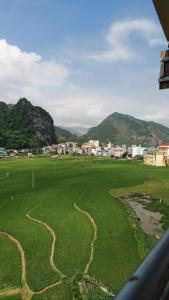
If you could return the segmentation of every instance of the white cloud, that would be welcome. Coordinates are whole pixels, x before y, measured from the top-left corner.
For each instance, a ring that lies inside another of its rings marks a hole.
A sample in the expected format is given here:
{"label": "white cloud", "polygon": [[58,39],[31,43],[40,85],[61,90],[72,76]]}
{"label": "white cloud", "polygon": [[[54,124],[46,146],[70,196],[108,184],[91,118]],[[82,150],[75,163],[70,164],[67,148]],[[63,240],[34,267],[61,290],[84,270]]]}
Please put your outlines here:
{"label": "white cloud", "polygon": [[44,88],[44,86],[52,87],[55,86],[62,86],[65,82],[69,75],[69,69],[61,63],[58,63],[54,60],[44,61],[41,56],[36,53],[32,52],[29,53],[21,51],[18,47],[8,44],[6,40],[2,39],[0,41],[0,85],[2,89],[7,83],[8,87],[8,92],[5,88],[4,93],[8,94],[9,89],[10,91],[18,89],[18,93],[31,88],[36,87],[37,89]]}
{"label": "white cloud", "polygon": [[15,103],[20,97],[27,97],[33,104],[41,106],[48,110],[54,119],[56,124],[74,125],[87,124],[87,123],[92,124],[102,116],[103,108],[102,103],[98,103],[98,98],[94,96],[89,96],[80,89],[77,84],[73,83],[70,78],[73,72],[68,68],[68,64],[59,63],[54,60],[44,60],[39,54],[32,52],[23,52],[19,47],[9,44],[6,40],[2,39],[0,41],[0,83],[1,99],[2,101]]}
{"label": "white cloud", "polygon": [[161,121],[164,117],[164,113],[158,113],[154,114],[145,114],[143,117],[144,120],[149,121],[153,121],[157,122]]}
{"label": "white cloud", "polygon": [[107,115],[105,112],[105,107],[104,103],[101,98],[97,95],[92,95],[92,94],[89,96],[84,93],[83,94],[82,90],[80,94],[69,95],[65,95],[62,97],[60,97],[60,101],[56,103],[52,104],[54,115],[53,113],[54,119],[58,120],[57,121],[57,125],[58,124],[73,126],[93,126],[93,124],[97,124],[101,119]]}
{"label": "white cloud", "polygon": [[98,53],[90,54],[89,58],[99,62],[107,63],[111,62],[112,63],[119,61],[124,61],[129,62],[135,60],[136,57],[138,57],[138,51],[134,50],[137,47],[132,38],[133,34],[137,34],[137,38],[142,38],[146,42],[148,46],[153,46],[162,45],[166,44],[163,39],[161,30],[159,25],[157,25],[154,21],[146,19],[136,19],[132,20],[125,20],[112,23],[112,24],[107,34],[105,39],[107,47],[107,50]]}
{"label": "white cloud", "polygon": [[[161,116],[156,116],[156,120],[168,122],[165,116],[166,108],[168,102],[167,93],[161,105],[161,95],[155,96],[154,87],[151,87],[153,80],[156,87],[156,69],[153,69],[152,74],[142,73],[142,76],[133,70],[132,74],[126,70],[125,76],[126,80],[123,84],[123,89],[121,89],[121,84],[118,78],[121,78],[121,73],[112,71],[113,82],[105,85],[106,71],[106,67],[101,74],[102,80],[97,81],[98,69],[90,69],[90,64],[86,66],[86,62],[82,65],[76,67],[78,71],[74,70],[72,64],[62,63],[55,60],[44,60],[39,54],[32,52],[24,52],[19,47],[11,45],[5,40],[0,40],[0,95],[2,101],[15,103],[21,97],[26,97],[35,105],[41,106],[48,111],[54,119],[56,125],[61,124],[67,126],[91,126],[96,125],[108,115],[116,111],[123,113],[127,113],[134,116],[141,116],[151,119],[159,112]],[[146,34],[145,38],[149,44],[156,43],[154,34],[150,40]],[[113,43],[110,32],[109,42],[113,50]],[[109,61],[112,61],[112,54],[110,49],[110,56]],[[126,46],[130,48],[130,43],[126,42]],[[123,48],[123,56],[127,55]],[[141,104],[141,113],[140,112],[140,102]],[[106,51],[105,56],[109,54]],[[91,75],[87,78],[88,73]],[[128,37],[126,41],[129,41]]]}
{"label": "white cloud", "polygon": [[165,108],[164,108],[159,111],[161,112],[156,112],[143,115],[142,119],[144,119],[146,121],[151,121],[163,124],[164,125],[169,126],[168,115],[168,113],[167,113]]}

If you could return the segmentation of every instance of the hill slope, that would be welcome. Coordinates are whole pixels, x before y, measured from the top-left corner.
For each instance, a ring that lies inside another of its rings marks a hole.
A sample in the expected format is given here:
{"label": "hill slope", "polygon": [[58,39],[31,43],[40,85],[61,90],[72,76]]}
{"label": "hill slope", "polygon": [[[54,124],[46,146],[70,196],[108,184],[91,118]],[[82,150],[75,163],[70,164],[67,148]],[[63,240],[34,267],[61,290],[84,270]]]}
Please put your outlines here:
{"label": "hill slope", "polygon": [[78,141],[78,138],[76,134],[73,134],[67,130],[64,129],[59,127],[55,127],[55,132],[57,137],[58,143],[70,142],[74,142]]}
{"label": "hill slope", "polygon": [[76,126],[74,127],[60,127],[66,130],[67,131],[68,131],[73,134],[78,136],[79,137],[83,136],[84,135],[88,132],[89,128],[89,127]]}
{"label": "hill slope", "polygon": [[56,138],[54,125],[51,116],[45,110],[40,107],[33,106],[27,99],[23,98],[18,101],[17,105],[8,105],[4,102],[0,102],[0,147],[12,148],[16,148],[37,147],[49,144],[56,143]]}
{"label": "hill slope", "polygon": [[98,139],[103,142],[111,142],[115,144],[127,144],[140,143],[144,145],[157,145],[162,142],[163,143],[169,143],[169,128],[157,123],[153,122],[149,122],[134,118],[128,115],[122,114],[115,112],[102,121],[97,127],[94,127],[89,130],[85,137],[87,139]]}

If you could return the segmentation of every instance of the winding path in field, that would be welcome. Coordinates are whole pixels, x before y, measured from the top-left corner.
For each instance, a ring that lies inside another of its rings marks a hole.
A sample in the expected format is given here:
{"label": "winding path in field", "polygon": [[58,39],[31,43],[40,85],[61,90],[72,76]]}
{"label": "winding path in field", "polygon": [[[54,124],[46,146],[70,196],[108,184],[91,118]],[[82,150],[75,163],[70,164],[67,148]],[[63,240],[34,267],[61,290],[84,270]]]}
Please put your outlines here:
{"label": "winding path in field", "polygon": [[[21,262],[22,280],[23,288],[17,288],[8,290],[4,290],[0,291],[0,296],[4,296],[5,297],[20,294],[22,294],[23,298],[23,299],[27,300],[31,299],[33,295],[38,295],[42,294],[48,290],[64,283],[64,281],[62,280],[56,282],[52,284],[51,284],[39,291],[32,291],[29,287],[27,282],[26,273],[26,263],[25,254],[20,242],[15,238],[11,235],[5,232],[0,232],[0,235],[4,236],[10,240],[15,244],[17,248],[21,258]],[[54,262],[54,257],[56,240],[56,236],[54,230],[46,223],[40,220],[33,218],[30,214],[31,212],[37,208],[37,206],[30,211],[26,214],[27,218],[42,225],[46,227],[48,231],[49,231],[52,238],[52,242],[50,258],[50,264],[53,270],[61,275],[65,276],[64,273],[59,270],[56,266]]]}
{"label": "winding path in field", "polygon": [[22,294],[22,289],[21,288],[18,288],[9,290],[0,291],[0,297],[3,296],[7,297],[5,296],[11,296],[19,294]]}
{"label": "winding path in field", "polygon": [[[20,242],[15,238],[9,234],[5,232],[0,232],[0,236],[1,234],[10,240],[15,244],[17,248],[21,258],[21,262],[22,280],[23,288],[15,288],[8,290],[4,290],[0,291],[0,297],[4,296],[5,297],[15,295],[22,295],[23,299],[26,300],[31,300],[34,295],[40,295],[51,289],[61,285],[65,283],[65,279],[58,281],[57,281],[47,286],[39,291],[32,291],[29,287],[27,282],[26,269],[26,263],[25,254]],[[39,204],[28,212],[27,211],[26,217],[30,220],[34,222],[36,222],[46,227],[46,228],[49,232],[52,238],[51,252],[50,257],[50,264],[53,270],[61,275],[65,276],[66,279],[66,277],[63,272],[60,271],[56,266],[54,262],[54,257],[56,242],[56,235],[53,229],[46,223],[42,221],[31,216],[31,212],[35,210],[40,204]],[[87,274],[94,257],[94,245],[97,238],[97,226],[94,220],[90,214],[86,211],[82,209],[78,206],[76,202],[74,202],[74,208],[79,212],[86,216],[90,221],[93,227],[94,231],[93,238],[91,241],[91,251],[90,256],[84,271],[84,274]],[[85,193],[85,190],[81,195],[77,202],[79,202],[83,197]],[[104,292],[106,291],[108,295],[107,291],[104,287]]]}
{"label": "winding path in field", "polygon": [[50,289],[63,284],[64,283],[61,279],[60,281],[58,281],[52,284],[37,292],[34,292],[34,295],[38,295],[42,294]]}
{"label": "winding path in field", "polygon": [[15,289],[3,291],[0,292],[0,296],[2,295],[6,296],[8,295],[12,295],[16,294],[23,293],[24,297],[24,299],[31,299],[33,293],[29,287],[27,283],[26,274],[26,263],[25,254],[20,242],[15,238],[11,235],[5,232],[0,232],[0,235],[7,237],[10,240],[15,244],[20,254],[21,259],[22,277],[23,289]]}
{"label": "winding path in field", "polygon": [[[86,216],[90,221],[92,225],[94,230],[94,234],[93,238],[91,242],[91,251],[90,255],[89,260],[85,268],[84,273],[87,274],[89,270],[89,269],[94,257],[94,245],[97,238],[97,226],[94,220],[90,214],[86,211],[81,209],[77,204],[75,201],[74,206],[74,208],[78,211]],[[78,200],[78,202],[81,200],[86,192],[84,191]]]}
{"label": "winding path in field", "polygon": [[50,257],[50,264],[54,272],[56,272],[60,274],[61,275],[65,276],[65,274],[57,268],[54,262],[55,249],[56,243],[56,235],[53,229],[46,223],[42,221],[31,216],[30,213],[36,209],[37,207],[37,206],[35,207],[29,211],[26,215],[27,218],[42,225],[46,227],[46,228],[49,232],[52,238],[51,252]]}

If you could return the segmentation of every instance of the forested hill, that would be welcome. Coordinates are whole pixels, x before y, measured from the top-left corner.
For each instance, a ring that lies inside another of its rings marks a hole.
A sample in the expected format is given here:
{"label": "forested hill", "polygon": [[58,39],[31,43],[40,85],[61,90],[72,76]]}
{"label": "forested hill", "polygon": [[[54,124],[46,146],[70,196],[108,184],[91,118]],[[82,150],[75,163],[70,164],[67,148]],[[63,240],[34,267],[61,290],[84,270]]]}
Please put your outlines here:
{"label": "forested hill", "polygon": [[34,106],[25,98],[21,98],[15,105],[11,104],[7,104],[4,102],[0,102],[0,147],[21,149],[19,148],[35,148],[57,143],[57,142],[76,141],[83,142],[92,139],[98,139],[102,142],[111,142],[115,144],[140,144],[148,146],[155,146],[161,143],[169,143],[169,128],[157,123],[144,121],[124,114],[114,113],[110,115],[97,126],[90,129],[87,134],[81,137],[71,133],[68,131],[58,127],[55,127],[52,119],[48,112],[40,107]]}
{"label": "forested hill", "polygon": [[58,143],[71,142],[77,142],[79,139],[77,135],[75,134],[73,134],[67,130],[64,129],[59,127],[55,127],[55,132],[57,137]]}
{"label": "forested hill", "polygon": [[29,147],[33,148],[38,147],[49,144],[55,143],[57,142],[54,125],[53,121],[49,113],[40,107],[34,106],[25,98],[21,98],[16,105],[9,104],[8,106],[5,102],[0,102],[0,147],[13,148],[25,148]]}
{"label": "forested hill", "polygon": [[169,143],[169,128],[157,123],[153,122],[148,122],[143,120],[137,119],[128,115],[122,114],[115,112],[102,121],[98,126],[91,128],[85,136],[85,139],[98,139],[103,142],[111,142],[115,144],[128,144],[128,145],[136,143],[136,144],[140,143],[140,144],[149,146],[153,145],[153,146],[157,145],[162,142],[163,143]]}

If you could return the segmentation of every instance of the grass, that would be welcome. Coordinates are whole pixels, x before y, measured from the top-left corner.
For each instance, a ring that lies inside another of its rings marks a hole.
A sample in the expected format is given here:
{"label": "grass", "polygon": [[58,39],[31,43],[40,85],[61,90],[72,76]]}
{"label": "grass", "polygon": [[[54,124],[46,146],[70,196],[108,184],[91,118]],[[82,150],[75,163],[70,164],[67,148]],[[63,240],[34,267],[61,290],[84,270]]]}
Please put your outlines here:
{"label": "grass", "polygon": [[36,295],[32,297],[32,300],[63,300],[63,299],[68,300],[72,300],[71,293],[69,286],[65,285],[60,285],[62,286],[59,286],[46,292],[41,295]]}
{"label": "grass", "polygon": [[112,191],[111,192],[114,197],[120,198],[124,196],[135,196],[140,198],[144,198],[144,195],[150,195],[152,202],[145,205],[148,210],[156,212],[160,212],[163,216],[161,221],[163,226],[163,229],[166,230],[169,228],[169,179],[166,178],[167,176],[165,178],[161,177],[160,176],[158,180],[156,179],[149,179],[143,184],[129,187],[125,188],[119,188]]}
{"label": "grass", "polygon": [[[0,160],[0,231],[4,231],[15,237],[20,243],[25,253],[26,261],[27,281],[32,291],[38,291],[59,280],[60,275],[51,268],[50,261],[52,238],[45,226],[30,220],[26,216],[27,212],[34,208],[30,216],[48,224],[54,231],[56,235],[56,246],[54,258],[54,262],[58,269],[68,277],[72,277],[76,272],[83,273],[91,253],[91,241],[93,237],[93,228],[89,219],[74,208],[74,202],[77,202],[79,207],[89,213],[97,225],[97,239],[94,246],[94,258],[89,269],[89,275],[93,276],[113,291],[119,290],[121,286],[139,264],[150,247],[151,243],[151,237],[145,236],[135,219],[130,209],[116,199],[123,195],[131,194],[132,192],[152,194],[155,198],[163,198],[166,206],[168,201],[167,193],[169,192],[169,169],[144,166],[140,163],[114,161],[107,159],[94,159],[82,157],[84,158],[66,158],[56,159],[54,168],[54,160],[47,158],[8,160]],[[21,287],[21,260],[15,245],[4,237],[0,237],[0,290],[12,287]],[[47,291],[41,295],[35,295],[31,299],[72,299],[70,289],[65,284]],[[32,191],[32,169],[35,174],[35,187]],[[19,296],[12,296],[4,299],[19,299]],[[84,197],[80,197],[85,190]],[[164,207],[162,203],[160,208]],[[166,220],[166,229],[168,224]]]}
{"label": "grass", "polygon": [[[20,261],[20,257],[18,253],[16,248],[11,241],[7,240],[4,236],[0,236],[0,285],[1,289],[8,289],[12,287],[13,288],[20,286],[21,286],[21,277],[20,270],[21,266]],[[11,273],[11,266],[12,265],[13,270]]]}

